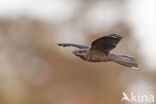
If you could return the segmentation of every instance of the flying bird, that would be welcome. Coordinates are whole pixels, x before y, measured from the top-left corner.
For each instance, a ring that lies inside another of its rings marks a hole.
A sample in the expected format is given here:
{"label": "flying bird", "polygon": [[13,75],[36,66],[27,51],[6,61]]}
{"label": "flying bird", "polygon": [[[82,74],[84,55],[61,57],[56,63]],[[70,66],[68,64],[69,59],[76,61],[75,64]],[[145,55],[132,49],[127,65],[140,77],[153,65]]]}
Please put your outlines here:
{"label": "flying bird", "polygon": [[79,49],[73,51],[73,54],[82,59],[89,62],[107,62],[111,61],[127,67],[134,69],[138,69],[138,64],[136,62],[135,58],[134,58],[131,56],[122,55],[118,55],[113,53],[111,53],[111,50],[115,48],[119,42],[123,37],[119,35],[114,34],[110,34],[112,35],[109,35],[99,38],[95,40],[91,43],[91,47],[86,46],[77,44],[69,43],[58,43],[58,46],[67,47],[75,47]]}

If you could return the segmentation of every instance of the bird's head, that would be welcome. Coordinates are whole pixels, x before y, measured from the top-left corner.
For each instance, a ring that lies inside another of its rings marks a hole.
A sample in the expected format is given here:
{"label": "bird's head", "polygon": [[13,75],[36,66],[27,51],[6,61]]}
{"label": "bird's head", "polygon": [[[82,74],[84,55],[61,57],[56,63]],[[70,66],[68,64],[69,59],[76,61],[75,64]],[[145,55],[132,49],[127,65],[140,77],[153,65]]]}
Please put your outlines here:
{"label": "bird's head", "polygon": [[75,50],[74,49],[73,54],[85,60],[88,60],[88,50]]}

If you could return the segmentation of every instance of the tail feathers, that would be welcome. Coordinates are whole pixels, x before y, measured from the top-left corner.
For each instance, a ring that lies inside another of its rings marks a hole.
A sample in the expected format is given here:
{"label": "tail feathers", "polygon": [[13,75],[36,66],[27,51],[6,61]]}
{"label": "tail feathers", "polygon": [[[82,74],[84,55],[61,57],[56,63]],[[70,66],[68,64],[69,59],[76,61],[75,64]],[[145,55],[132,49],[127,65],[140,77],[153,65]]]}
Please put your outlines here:
{"label": "tail feathers", "polygon": [[138,65],[133,57],[129,56],[120,55],[110,54],[109,53],[108,58],[109,60],[124,66],[134,69],[138,69]]}

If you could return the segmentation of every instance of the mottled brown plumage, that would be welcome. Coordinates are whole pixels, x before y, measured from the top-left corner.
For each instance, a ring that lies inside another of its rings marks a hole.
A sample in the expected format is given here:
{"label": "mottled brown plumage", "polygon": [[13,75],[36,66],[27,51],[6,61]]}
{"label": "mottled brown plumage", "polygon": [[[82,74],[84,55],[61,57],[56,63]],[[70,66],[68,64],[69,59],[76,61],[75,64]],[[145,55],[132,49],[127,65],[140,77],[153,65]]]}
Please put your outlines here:
{"label": "mottled brown plumage", "polygon": [[116,63],[120,64],[124,66],[136,69],[138,68],[138,66],[134,58],[130,56],[118,55],[116,55],[112,53],[109,52],[113,49],[114,49],[119,42],[123,37],[119,35],[113,34],[99,38],[92,42],[91,47],[91,48],[87,46],[80,45],[71,43],[60,43],[58,44],[59,46],[68,47],[70,46],[78,48],[78,50],[74,50],[73,53],[74,54],[84,60],[90,62],[103,62],[112,61]]}

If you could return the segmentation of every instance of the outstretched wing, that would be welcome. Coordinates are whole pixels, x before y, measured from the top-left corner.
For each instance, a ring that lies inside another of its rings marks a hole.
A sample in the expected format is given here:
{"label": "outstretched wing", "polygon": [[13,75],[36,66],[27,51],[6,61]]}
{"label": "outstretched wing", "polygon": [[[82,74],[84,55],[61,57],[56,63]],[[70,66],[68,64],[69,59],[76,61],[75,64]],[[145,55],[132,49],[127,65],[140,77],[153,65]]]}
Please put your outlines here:
{"label": "outstretched wing", "polygon": [[123,37],[119,35],[113,34],[99,38],[92,42],[91,47],[91,51],[96,51],[94,50],[102,51],[107,54],[109,53],[109,51],[116,47],[116,46]]}
{"label": "outstretched wing", "polygon": [[59,46],[66,47],[74,47],[82,49],[90,49],[90,47],[85,46],[77,44],[69,43],[58,43]]}

